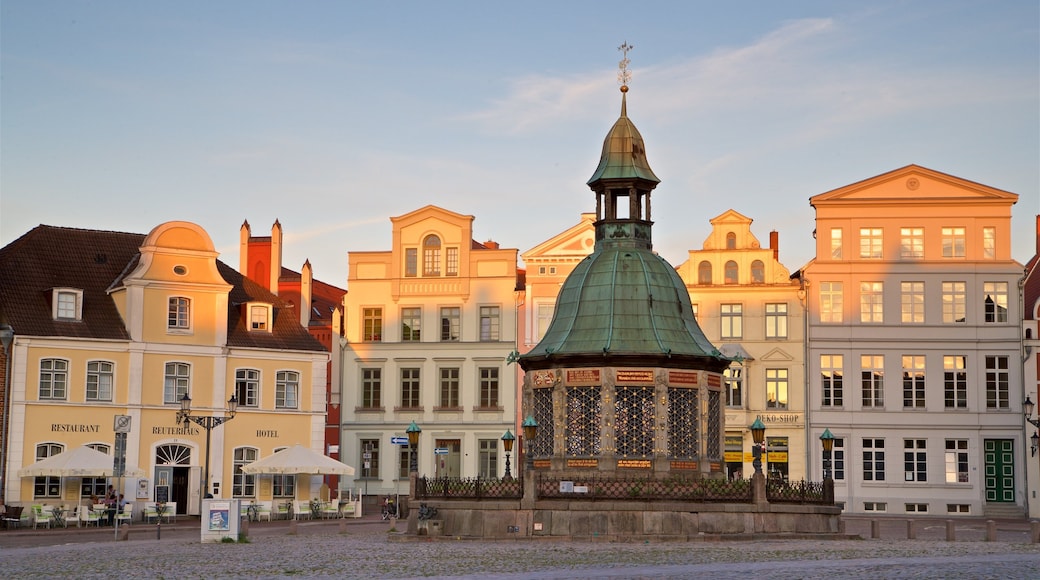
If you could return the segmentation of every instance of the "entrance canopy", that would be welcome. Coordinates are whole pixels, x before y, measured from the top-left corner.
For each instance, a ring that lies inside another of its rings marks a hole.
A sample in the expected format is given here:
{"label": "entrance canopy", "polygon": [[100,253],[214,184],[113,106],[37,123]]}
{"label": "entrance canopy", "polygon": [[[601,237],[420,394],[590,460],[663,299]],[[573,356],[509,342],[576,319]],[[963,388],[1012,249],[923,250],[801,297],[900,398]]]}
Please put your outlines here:
{"label": "entrance canopy", "polygon": [[354,475],[355,468],[314,451],[307,447],[297,444],[292,447],[282,450],[260,460],[253,462],[242,467],[242,472],[248,474],[309,474]]}
{"label": "entrance canopy", "polygon": [[[39,477],[43,476],[62,477],[114,477],[114,457],[85,446],[79,446],[39,461],[19,471],[19,477]],[[131,468],[125,470],[123,475],[127,477],[140,477],[144,475],[142,470]]]}

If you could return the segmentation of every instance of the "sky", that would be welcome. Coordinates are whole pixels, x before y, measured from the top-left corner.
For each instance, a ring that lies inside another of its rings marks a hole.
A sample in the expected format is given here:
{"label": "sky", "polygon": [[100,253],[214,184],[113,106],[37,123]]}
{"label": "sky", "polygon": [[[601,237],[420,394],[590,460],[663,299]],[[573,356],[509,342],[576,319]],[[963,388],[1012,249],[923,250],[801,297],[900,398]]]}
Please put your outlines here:
{"label": "sky", "polygon": [[766,247],[771,230],[779,231],[781,261],[793,272],[813,257],[814,214],[808,198],[912,163],[1017,194],[1012,223],[1013,257],[1024,264],[1035,252],[1035,217],[1040,210],[1040,2],[1022,1],[613,1],[441,2],[237,1],[0,0],[0,247],[40,224],[141,233],[172,219],[197,223],[209,233],[224,262],[238,269],[239,227],[248,219],[254,236],[268,235],[276,218],[284,231],[283,265],[297,271],[310,259],[316,279],[347,288],[347,252],[391,249],[391,219],[430,204],[473,217],[473,238],[524,252],[579,222],[581,213],[595,211],[595,197],[586,184],[596,167],[604,138],[621,111],[617,75],[621,43],[631,44],[628,114],[643,135],[650,165],[662,182],[653,193],[654,249],[675,266],[704,244],[712,219],[731,208],[753,219],[752,231]]}

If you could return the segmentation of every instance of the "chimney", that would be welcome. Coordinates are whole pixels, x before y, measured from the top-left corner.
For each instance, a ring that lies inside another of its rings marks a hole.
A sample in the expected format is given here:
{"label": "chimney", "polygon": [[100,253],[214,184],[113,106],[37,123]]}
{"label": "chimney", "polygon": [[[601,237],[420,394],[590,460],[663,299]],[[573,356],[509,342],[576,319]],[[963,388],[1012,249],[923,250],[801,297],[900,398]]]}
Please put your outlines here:
{"label": "chimney", "polygon": [[308,258],[303,265],[301,275],[301,286],[300,290],[301,294],[300,305],[300,324],[305,328],[309,327],[312,305],[312,286],[313,278],[312,267]]}
{"label": "chimney", "polygon": [[270,284],[269,289],[274,295],[279,295],[279,282],[282,266],[282,228],[277,218],[272,227],[271,234],[271,254],[270,277]]}
{"label": "chimney", "polygon": [[774,230],[769,233],[769,246],[773,252],[773,259],[778,261],[779,246],[779,242],[778,238],[779,236],[778,231]]}
{"label": "chimney", "polygon": [[488,240],[483,244],[486,248],[491,249],[499,249],[500,247],[499,243],[496,242],[491,240]]}
{"label": "chimney", "polygon": [[239,270],[242,275],[248,277],[248,244],[251,233],[249,222],[245,220],[240,228],[240,265]]}

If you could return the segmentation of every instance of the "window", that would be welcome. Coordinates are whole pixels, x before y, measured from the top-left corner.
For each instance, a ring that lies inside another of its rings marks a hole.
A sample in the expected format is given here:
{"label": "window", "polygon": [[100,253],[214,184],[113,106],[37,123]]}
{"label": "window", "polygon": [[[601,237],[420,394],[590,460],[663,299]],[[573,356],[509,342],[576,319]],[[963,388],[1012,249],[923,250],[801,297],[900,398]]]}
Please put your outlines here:
{"label": "window", "polygon": [[965,257],[965,228],[961,227],[944,227],[942,230],[942,257],[947,258],[961,258]]}
{"label": "window", "polygon": [[398,477],[401,479],[408,479],[410,471],[410,449],[406,446],[399,446],[397,454],[398,456]]}
{"label": "window", "polygon": [[726,262],[724,266],[724,283],[730,285],[739,283],[739,271],[737,263],[731,260]]}
{"label": "window", "polygon": [[421,321],[422,315],[421,308],[415,307],[409,307],[401,309],[402,327],[402,341],[421,341]]}
{"label": "window", "polygon": [[726,388],[726,405],[729,407],[734,407],[738,408],[742,407],[742,394],[743,372],[743,367],[737,364],[724,369],[723,378]]}
{"label": "window", "polygon": [[924,259],[924,232],[923,228],[901,228],[900,232],[901,238],[901,259]]}
{"label": "window", "polygon": [[928,513],[928,503],[905,503],[904,508],[906,513]]}
{"label": "window", "polygon": [[164,389],[164,404],[179,404],[181,399],[189,392],[190,384],[190,365],[186,363],[178,363],[173,362],[165,364]]}
{"label": "window", "polygon": [[459,368],[442,368],[440,371],[440,408],[460,408],[459,393]]}
{"label": "window", "polygon": [[417,277],[417,248],[405,248],[405,277]]}
{"label": "window", "polygon": [[917,355],[910,355],[902,357],[903,389],[903,408],[925,408],[925,357]]}
{"label": "window", "polygon": [[884,404],[884,357],[880,355],[861,355],[860,365],[861,369],[861,382],[862,408],[883,408]]}
{"label": "window", "polygon": [[712,264],[708,261],[701,261],[698,267],[698,284],[707,285],[712,284]]}
{"label": "window", "polygon": [[751,282],[754,284],[763,284],[765,281],[764,263],[759,260],[754,260],[751,265]]}
{"label": "window", "polygon": [[479,404],[480,408],[493,409],[499,407],[499,369],[493,367],[479,368],[480,382],[480,397]]}
{"label": "window", "polygon": [[68,361],[61,359],[42,359],[40,362],[39,399],[53,399],[64,400],[67,395],[68,365]]}
{"label": "window", "polygon": [[[273,497],[295,499],[296,476],[288,474],[272,474],[272,493]],[[274,448],[275,453],[286,449],[285,447]]]}
{"label": "window", "polygon": [[[34,478],[34,498],[60,498],[62,489],[61,482],[61,477],[53,476],[43,476]],[[63,451],[63,446],[55,443],[45,443],[36,445],[36,460],[37,462],[58,454]]]}
{"label": "window", "polygon": [[985,359],[986,403],[987,409],[1009,409],[1009,356],[987,355]]}
{"label": "window", "polygon": [[362,464],[362,468],[361,479],[379,479],[380,451],[380,443],[379,439],[360,439],[359,441]]}
{"label": "window", "polygon": [[883,256],[882,251],[883,245],[882,228],[860,228],[860,258],[869,259],[881,259]]}
{"label": "window", "polygon": [[721,337],[724,339],[738,339],[742,337],[742,304],[721,304]]}
{"label": "window", "polygon": [[544,337],[550,325],[554,315],[555,303],[543,304],[538,304],[537,311],[537,328],[536,337],[539,341]]}
{"label": "window", "polygon": [[949,439],[945,441],[945,456],[946,478],[946,483],[969,483],[968,466],[968,441],[965,439]]}
{"label": "window", "polygon": [[253,305],[249,307],[250,317],[250,329],[255,331],[264,330],[268,330],[269,324],[269,308],[264,305]]}
{"label": "window", "polygon": [[1008,322],[1008,284],[1005,282],[984,282],[984,294],[985,322],[990,323],[1004,323]]}
{"label": "window", "polygon": [[361,391],[362,397],[361,404],[362,408],[369,409],[378,409],[382,408],[381,393],[381,369],[377,368],[361,368],[361,374],[362,378],[361,383],[362,388]]}
{"label": "window", "polygon": [[260,382],[260,371],[255,369],[237,369],[236,373],[235,396],[240,406],[249,407],[257,407]]}
{"label": "window", "polygon": [[736,236],[734,232],[727,232],[726,237],[726,249],[733,250],[731,249],[736,249]]}
{"label": "window", "polygon": [[887,512],[887,502],[864,502],[864,512]]}
{"label": "window", "polygon": [[788,369],[781,369],[774,368],[766,370],[767,409],[787,409],[788,403]]}
{"label": "window", "polygon": [[111,401],[113,396],[114,370],[114,363],[103,361],[88,361],[87,366],[86,395],[86,400],[91,401]]}
{"label": "window", "polygon": [[450,247],[446,249],[446,276],[458,276],[459,270],[459,249],[456,247]]}
{"label": "window", "polygon": [[499,441],[496,439],[479,439],[478,444],[479,457],[478,466],[478,477],[483,478],[496,478],[498,475],[498,445]]}
{"label": "window", "polygon": [[901,323],[923,323],[925,319],[924,316],[924,282],[901,282]]}
{"label": "window", "polygon": [[942,303],[943,323],[964,323],[966,319],[966,284],[963,282],[942,282]]}
{"label": "window", "polygon": [[841,282],[821,282],[820,287],[820,321],[823,323],[843,323],[843,287]]}
{"label": "window", "polygon": [[382,308],[363,308],[363,341],[368,342],[376,342],[381,341],[382,327]]}
{"label": "window", "polygon": [[401,370],[401,408],[410,409],[420,409],[420,369],[416,368],[405,368]]}
{"label": "window", "polygon": [[252,498],[256,496],[255,475],[243,473],[242,468],[258,459],[258,452],[256,448],[240,447],[234,449],[233,484],[233,489],[232,493],[233,497],[239,498],[243,497]]}
{"label": "window", "polygon": [[292,371],[278,371],[276,374],[276,397],[275,404],[276,408],[298,408],[299,383],[299,373]]}
{"label": "window", "polygon": [[846,479],[845,478],[844,438],[833,438],[832,461],[832,478],[837,481]]}
{"label": "window", "polygon": [[[93,496],[104,497],[107,490],[108,477],[83,477],[81,481],[81,498],[89,498]],[[88,444],[87,447],[108,455],[111,452],[109,446],[104,444]]]}
{"label": "window", "polygon": [[169,300],[168,329],[175,330],[186,330],[190,328],[190,299],[182,297],[171,297]]}
{"label": "window", "polygon": [[82,312],[82,290],[74,289],[65,289],[54,289],[52,317],[56,320],[67,321],[76,321],[81,320]]}
{"label": "window", "polygon": [[832,260],[841,260],[843,257],[843,243],[842,245],[843,231],[841,228],[832,228],[830,231],[830,255]]}
{"label": "window", "polygon": [[786,303],[767,303],[765,306],[765,334],[766,338],[777,339],[786,339],[788,336],[788,316],[787,318],[788,309]]}
{"label": "window", "polygon": [[967,384],[966,357],[962,355],[947,356],[943,356],[944,372],[944,407],[950,409],[967,409]]}
{"label": "window", "polygon": [[947,513],[962,513],[966,514],[970,513],[970,504],[947,504]]}
{"label": "window", "polygon": [[996,232],[994,227],[983,227],[983,259],[990,260],[996,259]]}
{"label": "window", "polygon": [[480,341],[498,341],[500,338],[500,308],[497,306],[483,306],[479,308],[480,324]]}
{"label": "window", "polygon": [[843,355],[820,355],[822,394],[821,405],[825,407],[841,407],[843,404]]}
{"label": "window", "polygon": [[926,439],[904,439],[904,480],[908,481],[923,482],[927,481],[927,464]]}
{"label": "window", "polygon": [[885,462],[884,439],[876,438],[867,438],[863,440],[863,477],[864,481],[885,481]]}
{"label": "window", "polygon": [[441,307],[440,312],[441,328],[440,341],[458,341],[460,337],[460,315],[461,309],[458,307]]}
{"label": "window", "polygon": [[860,282],[860,299],[861,323],[883,323],[883,282]]}
{"label": "window", "polygon": [[441,272],[440,267],[440,249],[441,245],[439,237],[431,235],[426,237],[423,243],[423,276],[440,276]]}

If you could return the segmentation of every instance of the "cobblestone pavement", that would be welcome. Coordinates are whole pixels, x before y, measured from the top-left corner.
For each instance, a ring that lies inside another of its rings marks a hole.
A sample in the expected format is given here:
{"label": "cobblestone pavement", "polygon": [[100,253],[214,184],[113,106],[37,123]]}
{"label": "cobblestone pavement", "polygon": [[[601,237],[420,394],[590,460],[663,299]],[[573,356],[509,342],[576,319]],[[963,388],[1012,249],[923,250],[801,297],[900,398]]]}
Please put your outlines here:
{"label": "cobblestone pavement", "polygon": [[[251,526],[249,543],[200,544],[197,521],[163,530],[161,540],[146,526],[134,526],[130,541],[113,542],[112,531],[42,531],[35,533],[0,533],[0,568],[5,578],[28,578],[41,576],[151,578],[309,578],[324,577],[377,579],[388,578],[526,579],[587,578],[736,578],[840,578],[844,580],[892,578],[1040,578],[1040,545],[1028,543],[1028,535],[1019,537],[1021,526],[1005,525],[1008,541],[985,542],[967,538],[953,542],[931,539],[908,540],[897,538],[854,540],[788,540],[622,543],[563,541],[485,541],[441,539],[434,541],[392,542],[387,540],[389,526],[385,522],[355,521],[342,528],[335,522],[300,523],[296,535],[289,535],[285,521]],[[41,540],[61,537],[71,542],[41,545]],[[847,530],[859,525],[860,521],[849,521]],[[896,531],[900,522],[889,522]]]}

